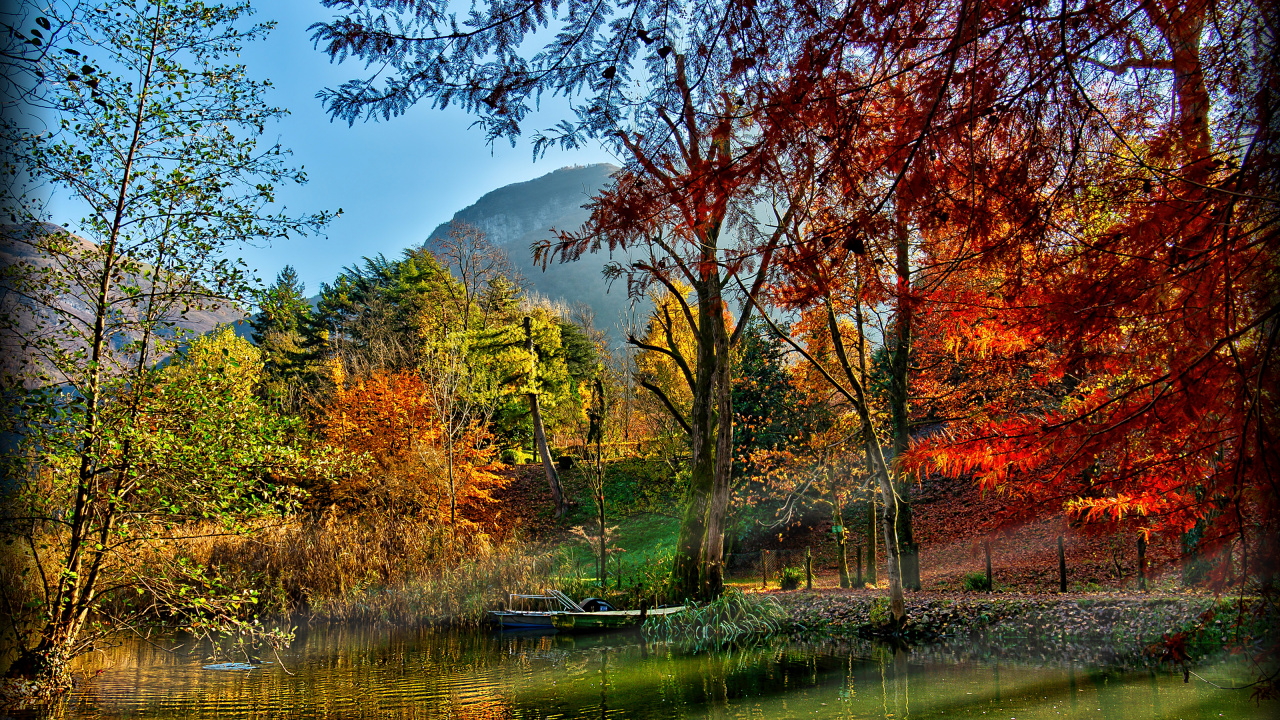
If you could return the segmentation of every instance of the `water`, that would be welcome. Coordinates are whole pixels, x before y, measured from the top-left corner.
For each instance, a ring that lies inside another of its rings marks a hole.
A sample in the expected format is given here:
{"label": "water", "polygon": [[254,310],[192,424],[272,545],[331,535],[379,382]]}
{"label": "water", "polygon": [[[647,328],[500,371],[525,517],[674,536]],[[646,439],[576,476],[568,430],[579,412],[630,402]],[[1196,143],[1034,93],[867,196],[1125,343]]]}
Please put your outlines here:
{"label": "water", "polygon": [[[93,663],[105,670],[49,712],[61,718],[591,718],[982,718],[986,719],[1087,718],[1114,720],[1274,717],[1276,705],[1255,706],[1247,691],[1222,691],[1194,677],[1186,684],[1181,674],[1092,668],[1060,658],[1025,662],[956,659],[966,654],[965,646],[904,650],[861,643],[801,643],[776,640],[754,646],[695,652],[670,644],[642,642],[635,635],[560,636],[418,631],[347,627],[303,632],[283,659],[247,669],[243,664],[209,668],[209,657],[132,642],[98,653]],[[1196,670],[1197,674],[1223,685],[1246,680],[1244,673],[1222,664]]]}

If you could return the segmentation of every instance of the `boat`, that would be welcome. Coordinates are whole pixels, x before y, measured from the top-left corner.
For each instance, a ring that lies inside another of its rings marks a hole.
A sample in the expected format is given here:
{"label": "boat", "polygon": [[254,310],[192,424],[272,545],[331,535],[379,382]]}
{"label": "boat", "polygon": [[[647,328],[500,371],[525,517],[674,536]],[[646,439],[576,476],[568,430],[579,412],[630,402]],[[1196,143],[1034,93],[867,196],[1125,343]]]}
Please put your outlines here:
{"label": "boat", "polygon": [[[638,610],[617,610],[606,601],[596,598],[589,598],[578,604],[559,590],[544,590],[542,595],[529,595],[511,594],[504,609],[489,611],[491,615],[504,630],[553,630],[571,632],[592,631],[638,627],[649,617],[672,614],[685,610],[684,606],[656,608],[650,611],[643,606]],[[537,609],[513,609],[517,603],[521,605],[533,604],[541,607]]]}
{"label": "boat", "polygon": [[564,612],[554,613],[551,617],[552,626],[558,631],[576,632],[631,628],[640,627],[648,617],[663,616],[682,612],[686,606],[657,608],[648,611],[645,607],[638,610],[605,610],[594,612]]}
{"label": "boat", "polygon": [[[558,590],[544,590],[542,595],[532,595],[510,594],[506,608],[489,612],[503,629],[553,629],[552,616],[563,613],[587,613],[586,609]],[[536,610],[514,609],[517,602],[522,605],[533,604],[541,608]]]}

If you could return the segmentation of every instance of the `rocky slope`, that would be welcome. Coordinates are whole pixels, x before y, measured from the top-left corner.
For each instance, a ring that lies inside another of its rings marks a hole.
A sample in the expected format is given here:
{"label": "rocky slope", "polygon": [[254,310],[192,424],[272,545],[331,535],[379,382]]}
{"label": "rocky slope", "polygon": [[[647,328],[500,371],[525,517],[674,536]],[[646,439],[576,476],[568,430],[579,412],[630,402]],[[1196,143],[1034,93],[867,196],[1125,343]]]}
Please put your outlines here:
{"label": "rocky slope", "polygon": [[530,289],[549,298],[569,303],[583,302],[595,309],[597,326],[608,330],[615,341],[621,341],[629,302],[624,281],[609,283],[600,272],[611,256],[606,252],[587,255],[575,262],[549,264],[545,271],[533,264],[531,244],[553,236],[553,231],[577,231],[590,216],[585,206],[593,195],[605,186],[618,167],[609,164],[564,167],[539,178],[506,186],[488,193],[435,229],[426,242],[430,245],[446,235],[452,222],[460,221],[483,230],[491,243],[506,251]]}

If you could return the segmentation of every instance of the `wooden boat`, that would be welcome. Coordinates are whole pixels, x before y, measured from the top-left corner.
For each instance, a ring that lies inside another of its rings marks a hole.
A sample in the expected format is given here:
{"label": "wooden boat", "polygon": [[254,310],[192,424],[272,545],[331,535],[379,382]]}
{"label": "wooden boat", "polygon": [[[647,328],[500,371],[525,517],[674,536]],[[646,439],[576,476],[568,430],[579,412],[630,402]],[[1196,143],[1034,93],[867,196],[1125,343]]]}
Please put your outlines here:
{"label": "wooden boat", "polygon": [[521,595],[513,594],[509,596],[508,607],[514,607],[515,603],[540,605],[540,609],[505,609],[490,611],[491,615],[503,629],[522,630],[593,631],[637,627],[643,623],[647,617],[672,614],[684,610],[684,606],[647,610],[643,607],[639,610],[617,610],[605,601],[590,597],[579,604],[558,590],[545,590],[543,595]]}
{"label": "wooden boat", "polygon": [[658,608],[649,610],[613,610],[581,613],[573,612],[554,613],[550,619],[555,630],[571,632],[592,631],[638,627],[649,617],[669,615],[684,611],[684,606]]}
{"label": "wooden boat", "polygon": [[531,610],[500,609],[489,613],[503,629],[553,629],[552,616],[564,613],[587,613],[586,609],[558,590],[545,590],[543,595],[523,595],[513,594],[509,596],[508,606],[513,606],[517,603],[541,605],[541,609]]}

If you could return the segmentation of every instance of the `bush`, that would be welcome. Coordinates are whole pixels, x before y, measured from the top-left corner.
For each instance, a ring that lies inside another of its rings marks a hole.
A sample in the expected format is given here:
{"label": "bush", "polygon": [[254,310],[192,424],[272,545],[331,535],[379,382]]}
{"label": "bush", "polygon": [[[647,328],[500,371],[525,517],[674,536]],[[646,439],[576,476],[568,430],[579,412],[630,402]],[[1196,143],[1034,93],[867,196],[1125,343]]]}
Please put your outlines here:
{"label": "bush", "polygon": [[790,590],[797,589],[805,578],[805,572],[801,568],[795,567],[789,567],[782,569],[779,576],[780,588],[784,590]]}
{"label": "bush", "polygon": [[576,460],[575,456],[570,454],[561,454],[556,459],[557,466],[560,471],[567,471],[572,467]]}
{"label": "bush", "polygon": [[985,573],[979,572],[972,572],[965,575],[963,579],[963,585],[966,591],[972,591],[979,592],[992,590]]}
{"label": "bush", "polygon": [[500,459],[504,464],[511,465],[528,463],[531,459],[531,456],[519,449],[513,448],[503,449],[500,455]]}

